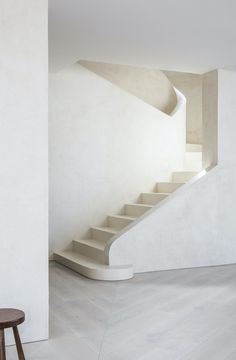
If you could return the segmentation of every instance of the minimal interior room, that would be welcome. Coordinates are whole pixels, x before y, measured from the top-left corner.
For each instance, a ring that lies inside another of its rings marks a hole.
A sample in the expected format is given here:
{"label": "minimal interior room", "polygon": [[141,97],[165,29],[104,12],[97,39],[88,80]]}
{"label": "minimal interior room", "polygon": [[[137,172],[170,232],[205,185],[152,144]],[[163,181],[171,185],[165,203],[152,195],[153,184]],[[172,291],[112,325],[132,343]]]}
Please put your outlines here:
{"label": "minimal interior room", "polygon": [[235,20],[236,4],[234,0],[203,1],[181,0],[177,3],[167,0],[110,1],[52,0],[2,0],[0,8],[0,98],[1,216],[0,227],[0,360],[236,360],[236,186],[236,29]]}

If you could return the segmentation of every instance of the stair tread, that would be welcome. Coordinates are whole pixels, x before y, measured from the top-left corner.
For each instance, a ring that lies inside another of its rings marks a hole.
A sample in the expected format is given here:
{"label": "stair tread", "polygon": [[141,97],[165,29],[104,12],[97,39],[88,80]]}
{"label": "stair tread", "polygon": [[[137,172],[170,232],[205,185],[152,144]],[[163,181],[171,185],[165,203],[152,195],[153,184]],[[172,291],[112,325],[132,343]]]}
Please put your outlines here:
{"label": "stair tread", "polygon": [[[181,182],[181,186],[182,185],[185,185],[187,183],[185,182]],[[176,184],[180,184],[179,182],[174,182],[174,181],[171,183]]]}
{"label": "stair tread", "polygon": [[181,182],[175,182],[171,181],[167,181],[165,182],[157,182],[157,184],[180,184],[180,185],[185,183]]}
{"label": "stair tread", "polygon": [[114,234],[116,234],[119,230],[115,228],[111,227],[101,227],[93,226],[90,228],[97,230],[99,230],[107,232]]}
{"label": "stair tread", "polygon": [[199,172],[197,171],[193,171],[183,170],[181,171],[176,171],[172,172],[176,174],[177,172],[178,174],[182,173],[186,173],[190,174],[188,173],[196,174]]}
{"label": "stair tread", "polygon": [[130,205],[134,206],[147,207],[152,208],[153,206],[153,205],[138,203],[127,203],[124,205],[129,205],[130,207]]}
{"label": "stair tread", "polygon": [[146,195],[146,194],[150,195],[148,194],[153,195],[163,195],[168,196],[169,194],[170,193],[158,192],[143,192],[142,194]]}
{"label": "stair tread", "polygon": [[126,215],[108,215],[108,217],[112,217],[121,219],[134,220],[138,217],[133,217]]}
{"label": "stair tread", "polygon": [[112,269],[110,270],[117,269],[123,269],[127,268],[127,269],[131,267],[131,265],[110,266],[108,265],[102,264],[98,261],[89,257],[72,250],[62,250],[55,252],[55,255],[61,256],[71,261],[73,261],[85,267],[92,269],[105,269],[107,270]]}
{"label": "stair tread", "polygon": [[76,240],[72,240],[75,242],[90,246],[91,247],[101,250],[104,250],[105,249],[105,245],[107,245],[103,242],[105,241],[102,241],[94,239],[74,239]]}

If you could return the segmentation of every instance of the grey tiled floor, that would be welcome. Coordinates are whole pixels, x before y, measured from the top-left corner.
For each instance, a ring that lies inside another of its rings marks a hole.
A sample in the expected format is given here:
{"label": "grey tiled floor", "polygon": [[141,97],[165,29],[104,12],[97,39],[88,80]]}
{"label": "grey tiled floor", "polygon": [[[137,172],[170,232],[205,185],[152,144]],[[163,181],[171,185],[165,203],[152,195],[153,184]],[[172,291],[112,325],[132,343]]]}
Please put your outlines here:
{"label": "grey tiled floor", "polygon": [[[101,282],[89,280],[70,270],[53,262],[50,267],[50,341],[27,344],[24,347],[27,360],[236,360],[236,265],[217,267],[156,272],[136,275],[132,280],[119,282]],[[17,359],[14,347],[8,347],[7,354],[9,360]]]}

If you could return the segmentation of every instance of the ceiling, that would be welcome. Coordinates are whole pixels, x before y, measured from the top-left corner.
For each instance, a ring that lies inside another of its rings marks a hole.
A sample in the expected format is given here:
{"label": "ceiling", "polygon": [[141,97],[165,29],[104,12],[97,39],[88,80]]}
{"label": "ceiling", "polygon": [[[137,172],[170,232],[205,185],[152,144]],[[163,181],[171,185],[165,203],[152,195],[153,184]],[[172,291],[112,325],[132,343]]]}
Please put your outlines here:
{"label": "ceiling", "polygon": [[161,69],[201,73],[217,68],[227,68],[236,69],[236,0],[116,0],[49,0],[49,59],[51,71],[56,71],[81,59],[140,66],[152,67]]}

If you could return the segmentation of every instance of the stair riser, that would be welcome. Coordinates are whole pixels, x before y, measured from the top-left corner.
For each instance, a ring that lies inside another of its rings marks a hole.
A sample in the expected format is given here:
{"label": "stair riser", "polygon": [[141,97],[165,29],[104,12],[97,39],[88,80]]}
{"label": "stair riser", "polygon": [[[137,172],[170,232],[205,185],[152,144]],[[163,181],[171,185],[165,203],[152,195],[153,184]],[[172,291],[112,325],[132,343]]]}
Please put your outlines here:
{"label": "stair riser", "polygon": [[184,184],[176,184],[169,182],[171,183],[158,183],[156,186],[156,191],[159,192],[167,193],[171,193],[175,191],[181,186]]}
{"label": "stair riser", "polygon": [[173,178],[172,176],[173,182],[186,182],[190,180],[190,179],[196,175],[196,173],[193,173],[180,172],[176,173],[173,173]]}
{"label": "stair riser", "polygon": [[116,234],[114,234],[104,231],[96,229],[91,229],[92,238],[96,240],[99,240],[105,242],[105,243],[115,235]]}
{"label": "stair riser", "polygon": [[125,215],[130,216],[131,216],[137,217],[142,215],[147,211],[151,209],[147,207],[145,207],[137,206],[133,205],[126,205],[125,208]]}
{"label": "stair riser", "polygon": [[109,227],[113,227],[120,230],[121,229],[122,229],[127,226],[131,223],[133,222],[133,220],[127,219],[118,218],[112,217],[108,217],[108,225]]}
{"label": "stair riser", "polygon": [[168,195],[154,194],[142,194],[141,196],[141,200],[143,204],[155,205],[164,200]]}
{"label": "stair riser", "polygon": [[105,255],[104,251],[95,248],[85,244],[79,243],[75,241],[73,241],[73,250],[76,251],[81,254],[92,258],[96,260],[102,262],[100,263],[105,264]]}

